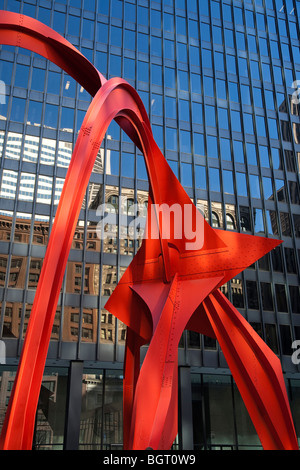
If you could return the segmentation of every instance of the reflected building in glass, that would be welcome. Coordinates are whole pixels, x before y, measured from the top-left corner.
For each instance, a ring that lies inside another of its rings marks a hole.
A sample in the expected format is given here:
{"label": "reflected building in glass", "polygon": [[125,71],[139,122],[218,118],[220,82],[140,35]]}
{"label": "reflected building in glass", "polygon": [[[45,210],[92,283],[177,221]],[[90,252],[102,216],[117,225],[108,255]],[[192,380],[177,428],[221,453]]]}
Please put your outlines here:
{"label": "reflected building in glass", "polygon": [[[299,190],[300,122],[298,81],[300,77],[300,2],[293,0],[56,0],[0,0],[0,8],[36,18],[61,34],[77,48],[108,78],[123,77],[138,91],[149,115],[155,139],[171,167],[190,197],[213,227],[281,239],[284,243],[221,288],[224,293],[281,360],[297,434],[300,430],[300,368],[292,359],[294,341],[300,341],[299,259],[300,255],[300,195]],[[140,246],[148,198],[148,181],[143,155],[113,121],[100,148],[80,212],[56,312],[37,415],[34,449],[69,449],[73,432],[78,436],[76,448],[93,450],[122,449],[122,381],[126,326],[105,310],[104,305]],[[0,364],[0,427],[3,420],[19,358],[49,237],[76,139],[92,98],[70,76],[42,57],[20,48],[0,46],[0,334],[6,345],[6,364]],[[180,407],[178,435],[173,448],[204,449],[257,449],[261,446],[217,342],[205,336],[185,331],[179,344],[179,374],[188,406]],[[81,412],[76,429],[70,429],[68,411],[74,404]],[[68,386],[69,378],[76,376],[82,391],[80,404]]]}

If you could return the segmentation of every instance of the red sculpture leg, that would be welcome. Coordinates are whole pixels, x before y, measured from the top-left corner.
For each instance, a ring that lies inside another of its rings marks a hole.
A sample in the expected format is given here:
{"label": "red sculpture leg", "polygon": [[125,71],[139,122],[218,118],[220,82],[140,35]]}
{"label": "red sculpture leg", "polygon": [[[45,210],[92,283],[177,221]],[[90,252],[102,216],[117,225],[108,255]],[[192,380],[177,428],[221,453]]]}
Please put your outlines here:
{"label": "red sculpture leg", "polygon": [[158,444],[158,449],[166,450],[170,449],[170,436],[175,436],[171,445],[172,445],[178,433],[178,358],[176,357],[174,362],[173,377],[172,390],[170,398],[169,406],[166,415],[165,424],[163,428],[159,443]]}
{"label": "red sculpture leg", "polygon": [[8,410],[2,430],[0,444],[2,449],[31,449],[36,410],[42,379],[56,308],[68,257],[84,195],[101,142],[111,121],[118,113],[120,109],[132,109],[132,113],[137,112],[137,118],[141,123],[143,119],[131,94],[126,91],[126,84],[122,87],[124,82],[114,79],[105,83],[94,99],[87,113],[75,147],[52,229],[33,305],[22,352]]}
{"label": "red sculpture leg", "polygon": [[131,329],[127,327],[125,352],[124,363],[123,397],[123,446],[124,450],[130,450],[130,440],[131,424],[133,404],[136,386],[140,370],[140,349],[145,343],[145,341]]}
{"label": "red sculpture leg", "polygon": [[[153,283],[133,285],[132,289],[142,297],[148,306],[156,325],[138,378],[134,398],[132,417],[130,441],[130,448],[140,450],[150,447],[154,449],[170,449],[177,433],[177,424],[174,428],[174,418],[178,404],[177,398],[178,376],[177,356],[179,340],[190,317],[198,304],[216,287],[221,277],[197,280],[183,280],[176,274],[165,297],[164,305],[157,305],[157,298],[154,293],[160,288]],[[160,313],[156,324],[157,313]],[[184,302],[187,297],[189,302]]]}
{"label": "red sculpture leg", "polygon": [[[178,403],[170,403],[172,397],[174,397],[173,391],[174,381],[174,374],[177,375],[177,363],[169,332],[171,331],[175,302],[176,302],[177,278],[175,278],[171,286],[157,325],[152,337],[149,347],[140,372],[136,387],[133,405],[133,410],[130,439],[130,448],[140,450],[150,447],[154,449],[158,449],[159,444],[164,427],[168,428],[168,442],[165,442],[166,448],[170,448],[176,436],[171,434],[170,429],[166,420],[169,407],[170,405],[175,412]],[[175,343],[176,353],[177,355],[177,346]],[[176,377],[174,382],[177,384]]]}
{"label": "red sculpture leg", "polygon": [[204,307],[226,360],[263,446],[264,450],[298,450],[297,438],[295,433],[283,376],[279,359],[268,347],[260,337],[220,291],[216,291],[204,301]]}

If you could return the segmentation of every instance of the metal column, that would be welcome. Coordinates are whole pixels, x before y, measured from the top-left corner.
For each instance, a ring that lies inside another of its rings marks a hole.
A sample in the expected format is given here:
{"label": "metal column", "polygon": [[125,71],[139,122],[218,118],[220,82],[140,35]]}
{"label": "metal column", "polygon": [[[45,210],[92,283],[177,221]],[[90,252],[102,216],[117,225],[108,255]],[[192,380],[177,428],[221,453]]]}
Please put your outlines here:
{"label": "metal column", "polygon": [[193,424],[192,401],[192,395],[191,380],[190,367],[184,366],[179,368],[179,442],[181,450],[193,450],[194,446],[193,439]]}
{"label": "metal column", "polygon": [[83,361],[72,361],[70,364],[69,374],[68,391],[67,397],[66,420],[65,427],[64,450],[78,450],[79,441],[81,408],[82,390]]}

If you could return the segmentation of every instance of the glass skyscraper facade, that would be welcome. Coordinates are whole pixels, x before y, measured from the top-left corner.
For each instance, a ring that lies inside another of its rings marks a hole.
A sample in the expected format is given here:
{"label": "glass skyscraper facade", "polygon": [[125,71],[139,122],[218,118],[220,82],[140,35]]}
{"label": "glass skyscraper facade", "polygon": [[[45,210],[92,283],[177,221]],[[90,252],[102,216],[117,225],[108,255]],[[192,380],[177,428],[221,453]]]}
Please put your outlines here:
{"label": "glass skyscraper facade", "polygon": [[[0,9],[20,13],[38,19],[65,37],[89,59],[106,78],[123,77],[138,91],[149,115],[155,139],[174,172],[195,204],[201,205],[206,218],[213,227],[282,239],[284,243],[221,289],[281,360],[297,434],[300,430],[300,371],[294,347],[300,339],[300,194],[299,190],[300,150],[300,2],[293,0],[59,0],[0,0]],[[122,372],[126,327],[103,307],[140,245],[140,240],[131,237],[126,224],[136,202],[147,209],[148,183],[143,156],[117,124],[113,121],[100,148],[79,217],[55,318],[37,415],[34,448],[53,449],[69,448],[68,409],[73,396],[68,386],[70,376],[77,376],[77,384],[81,389],[81,412],[78,418],[78,449],[122,449]],[[52,225],[75,142],[92,97],[69,76],[42,57],[20,48],[0,46],[0,333],[6,349],[6,359],[0,367],[0,427],[3,421]],[[188,449],[260,449],[260,444],[218,344],[210,338],[186,331],[181,339],[179,350],[180,401],[184,388],[185,406],[179,403],[179,432],[174,447]],[[117,215],[116,223],[109,226],[109,236],[101,241],[97,235],[99,208],[108,202]]]}

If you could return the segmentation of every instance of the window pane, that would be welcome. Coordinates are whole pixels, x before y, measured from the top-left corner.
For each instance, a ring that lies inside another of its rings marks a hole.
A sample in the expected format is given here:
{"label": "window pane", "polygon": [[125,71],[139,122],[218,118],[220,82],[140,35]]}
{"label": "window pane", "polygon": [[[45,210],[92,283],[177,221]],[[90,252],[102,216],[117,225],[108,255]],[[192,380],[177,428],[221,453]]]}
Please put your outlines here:
{"label": "window pane", "polygon": [[191,187],[193,186],[192,173],[192,165],[187,163],[182,163],[181,166],[181,181],[182,185],[187,187]]}
{"label": "window pane", "polygon": [[277,304],[277,308],[279,312],[288,312],[287,303],[285,286],[282,284],[275,284],[276,300]]}
{"label": "window pane", "polygon": [[273,200],[274,198],[272,182],[272,179],[267,177],[263,177],[263,178],[264,198],[267,200]]}
{"label": "window pane", "polygon": [[217,138],[212,136],[207,136],[207,156],[213,158],[218,158],[218,149]]}
{"label": "window pane", "polygon": [[219,170],[214,168],[210,168],[209,171],[209,178],[211,192],[212,191],[220,192],[220,179]]}
{"label": "window pane", "polygon": [[271,235],[279,235],[278,227],[277,214],[275,211],[267,210],[266,213],[267,221],[268,233]]}
{"label": "window pane", "polygon": [[44,124],[49,127],[52,128],[57,128],[58,112],[58,107],[54,105],[48,104],[46,104],[45,111]]}
{"label": "window pane", "polygon": [[243,142],[239,141],[235,141],[233,142],[234,150],[234,157],[235,161],[240,163],[244,163],[244,151]]}
{"label": "window pane", "polygon": [[231,151],[230,140],[228,139],[222,138],[220,139],[221,151],[221,156],[222,160],[232,161],[231,160]]}
{"label": "window pane", "polygon": [[291,332],[291,327],[288,325],[280,325],[280,334],[281,340],[282,354],[285,355],[291,356],[293,352],[292,348],[291,347],[292,343]]}
{"label": "window pane", "polygon": [[223,183],[224,191],[225,193],[234,194],[233,177],[232,172],[227,170],[223,170]]}
{"label": "window pane", "polygon": [[300,313],[300,304],[299,287],[297,286],[289,286],[289,290],[291,303],[292,312],[298,314]]}
{"label": "window pane", "polygon": [[260,190],[259,177],[256,175],[249,175],[249,179],[251,192],[252,197],[260,199],[261,197]]}
{"label": "window pane", "polygon": [[284,250],[285,253],[286,265],[288,273],[297,274],[297,269],[296,264],[295,253],[293,249],[291,248],[285,247]]}
{"label": "window pane", "polygon": [[207,188],[206,177],[206,168],[203,166],[195,165],[195,180],[196,188],[202,189],[206,189]]}
{"label": "window pane", "polygon": [[255,144],[248,143],[246,144],[247,152],[247,156],[248,164],[256,166],[257,164],[257,155],[256,148]]}
{"label": "window pane", "polygon": [[240,223],[241,231],[251,231],[251,218],[250,211],[249,207],[241,206],[240,207]]}
{"label": "window pane", "polygon": [[267,311],[273,311],[274,309],[272,292],[271,288],[271,284],[263,282],[260,283],[262,299],[263,309]]}
{"label": "window pane", "polygon": [[29,103],[27,121],[28,124],[37,125],[41,125],[42,113],[42,103],[33,101],[30,101]]}
{"label": "window pane", "polygon": [[258,298],[257,285],[255,281],[253,281],[247,280],[246,283],[247,296],[248,304],[248,308],[258,310],[259,308]]}
{"label": "window pane", "polygon": [[29,71],[29,67],[25,65],[17,64],[16,65],[16,70],[15,81],[14,85],[20,87],[27,88],[28,84]]}
{"label": "window pane", "polygon": [[246,175],[243,173],[237,172],[236,174],[237,192],[238,195],[247,197],[248,194],[247,187]]}
{"label": "window pane", "polygon": [[12,121],[24,122],[25,108],[26,101],[25,100],[21,98],[13,97],[12,102],[11,116],[10,117]]}
{"label": "window pane", "polygon": [[36,68],[34,67],[32,71],[31,88],[32,89],[38,91],[44,91],[45,79],[45,70],[43,69]]}
{"label": "window pane", "polygon": [[253,213],[254,221],[254,229],[255,233],[264,233],[265,231],[263,216],[263,213],[261,209],[257,209],[255,208],[253,209],[254,215]]}
{"label": "window pane", "polygon": [[205,106],[206,121],[207,125],[212,127],[216,127],[216,120],[215,107],[208,105]]}
{"label": "window pane", "polygon": [[180,150],[183,152],[191,153],[191,139],[190,132],[182,130],[180,132]]}
{"label": "window pane", "polygon": [[[229,442],[234,442],[234,414],[232,398],[232,390],[230,378],[229,376],[225,376],[203,375],[203,382],[205,402],[204,406],[206,410],[209,424],[209,439],[208,444],[215,445],[225,445]],[[217,430],[213,432],[212,430]]]}
{"label": "window pane", "polygon": [[266,339],[266,343],[275,354],[279,354],[278,340],[277,336],[276,325],[272,324],[267,324],[265,325]]}

